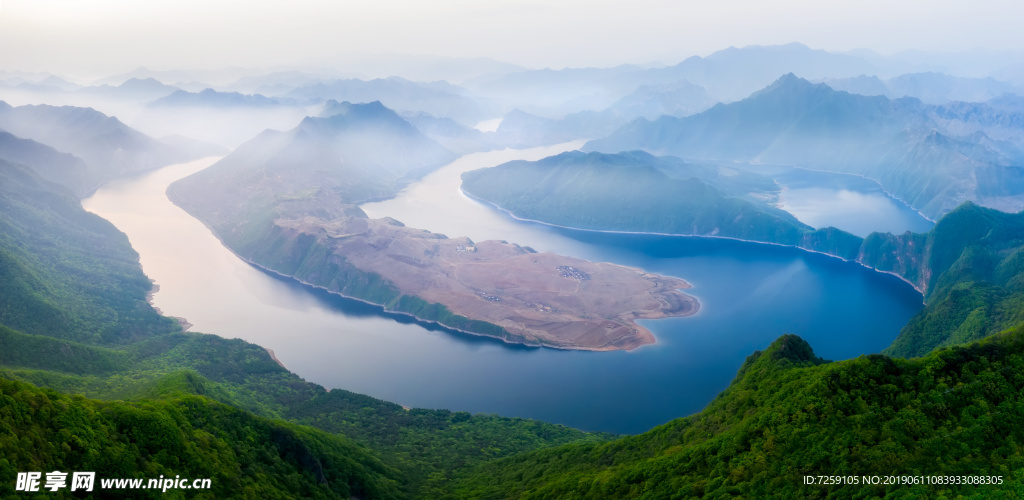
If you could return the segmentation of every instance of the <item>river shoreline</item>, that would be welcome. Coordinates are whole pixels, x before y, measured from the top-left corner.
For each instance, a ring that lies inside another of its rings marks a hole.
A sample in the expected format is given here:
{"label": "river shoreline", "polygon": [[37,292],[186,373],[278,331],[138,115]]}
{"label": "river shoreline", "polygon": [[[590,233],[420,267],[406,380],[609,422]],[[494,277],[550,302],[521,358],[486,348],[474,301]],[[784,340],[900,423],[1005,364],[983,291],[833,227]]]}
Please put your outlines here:
{"label": "river shoreline", "polygon": [[160,286],[154,280],[150,279],[152,286],[146,295],[146,301],[158,314],[176,320],[184,333],[194,326],[184,317],[165,315],[161,309],[154,304],[154,294],[160,291]]}
{"label": "river shoreline", "polygon": [[460,187],[460,193],[470,199],[493,207],[518,221],[538,224],[558,228],[579,231],[610,234],[645,235],[692,238],[720,239],[795,249],[806,252],[825,256],[845,262],[853,263],[875,272],[893,276],[908,284],[922,296],[922,304],[924,304],[924,292],[915,284],[903,277],[893,272],[880,270],[864,264],[858,261],[848,259],[824,252],[809,249],[797,246],[731,237],[710,235],[692,235],[673,233],[588,229],[562,225],[521,217],[495,203],[468,193]]}
{"label": "river shoreline", "polygon": [[[500,152],[475,155],[441,175],[434,184],[413,183],[384,214],[439,233],[468,235],[476,240],[503,239],[589,260],[656,271],[663,276],[685,277],[698,292],[701,308],[694,317],[636,321],[657,335],[657,343],[630,351],[609,351],[600,356],[567,349],[542,349],[471,334],[384,312],[382,307],[321,290],[258,269],[226,248],[207,226],[165,199],[167,184],[199,168],[179,166],[148,179],[102,188],[90,205],[128,235],[147,272],[163,286],[155,300],[164,310],[194,320],[194,330],[271,347],[280,361],[304,379],[332,389],[339,388],[414,407],[435,408],[542,419],[589,430],[623,433],[641,432],[677,416],[698,411],[731,381],[747,356],[784,333],[797,333],[827,359],[844,359],[883,350],[921,304],[918,293],[864,267],[839,265],[828,259],[808,259],[794,252],[737,244],[636,237],[654,246],[632,249],[629,236],[577,234],[578,239],[543,226],[519,223],[484,205],[459,196],[456,170],[483,168],[515,159],[519,153]],[[661,252],[679,246],[696,251],[682,255]],[[538,150],[521,155],[527,159],[551,151]]]}

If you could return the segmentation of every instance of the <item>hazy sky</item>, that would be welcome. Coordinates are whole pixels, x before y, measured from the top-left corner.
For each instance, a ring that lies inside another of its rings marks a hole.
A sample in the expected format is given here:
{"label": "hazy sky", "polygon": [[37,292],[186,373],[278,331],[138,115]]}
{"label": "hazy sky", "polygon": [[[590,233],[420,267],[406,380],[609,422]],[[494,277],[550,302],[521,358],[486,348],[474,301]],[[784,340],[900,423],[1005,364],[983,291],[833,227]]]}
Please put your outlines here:
{"label": "hazy sky", "polygon": [[261,1],[257,0],[0,0],[0,69],[55,72],[83,76],[98,76],[144,65],[153,69],[281,66],[329,63],[345,53],[386,52],[478,57],[483,56],[533,67],[605,66],[628,62],[677,62],[691,55],[703,55],[730,46],[798,42],[832,51],[865,47],[884,53],[906,50],[961,51],[976,47],[1024,49],[1024,4],[1018,0],[725,0],[692,2],[683,0],[431,0],[328,1],[320,0]]}

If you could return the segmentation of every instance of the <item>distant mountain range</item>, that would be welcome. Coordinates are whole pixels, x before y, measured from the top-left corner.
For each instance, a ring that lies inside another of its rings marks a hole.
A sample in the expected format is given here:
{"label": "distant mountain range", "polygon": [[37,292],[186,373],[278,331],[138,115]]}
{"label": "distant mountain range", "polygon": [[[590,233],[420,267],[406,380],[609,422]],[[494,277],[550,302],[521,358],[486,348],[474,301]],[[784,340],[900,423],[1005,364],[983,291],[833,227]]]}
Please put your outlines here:
{"label": "distant mountain range", "polygon": [[229,107],[266,107],[288,105],[293,105],[297,103],[292,99],[283,99],[269,98],[259,94],[243,94],[236,92],[221,92],[208,88],[198,92],[190,92],[182,90],[177,90],[148,104],[149,107],[160,106]]}
{"label": "distant mountain range", "polygon": [[29,139],[23,139],[6,132],[0,131],[0,159],[28,167],[43,180],[64,186],[77,195],[82,196],[92,191],[96,187],[98,180],[83,160],[71,154],[59,152],[51,147]]}
{"label": "distant mountain range", "polygon": [[862,96],[836,90],[787,74],[771,85],[739,102],[719,105],[693,116],[679,118],[664,116],[653,121],[638,119],[605,138],[588,142],[583,150],[609,152],[641,149],[661,155],[795,165],[801,167],[858,174],[877,180],[886,190],[935,220],[967,199],[1012,212],[1024,208],[1024,171],[1020,147],[1021,121],[1014,101],[992,104],[930,106],[910,98],[892,100],[881,96]]}
{"label": "distant mountain range", "polygon": [[620,127],[640,117],[653,118],[666,115],[679,117],[686,116],[708,109],[716,102],[705,89],[683,80],[672,83],[640,87],[600,111],[583,111],[572,113],[560,119],[549,119],[516,109],[505,115],[494,135],[494,139],[507,147],[528,147],[558,143],[583,138],[593,138],[608,135]]}
{"label": "distant mountain range", "polygon": [[177,87],[166,85],[153,78],[138,79],[132,78],[116,86],[108,85],[102,85],[79,88],[78,93],[104,98],[128,100],[139,102],[144,102],[161,98],[180,91]]}
{"label": "distant mountain range", "polygon": [[131,125],[159,136],[176,135],[189,137],[218,144],[228,148],[234,148],[267,129],[283,130],[293,127],[315,107],[321,104],[321,100],[300,100],[282,97],[269,97],[258,94],[245,94],[237,92],[225,92],[208,88],[197,92],[179,90],[146,103],[131,121]]}
{"label": "distant mountain range", "polygon": [[901,75],[884,81],[876,76],[861,75],[856,77],[827,79],[823,82],[835,89],[863,95],[882,95],[890,98],[913,97],[927,104],[945,104],[953,101],[984,102],[1008,94],[1020,93],[1023,89],[1015,85],[990,78],[973,78],[957,77],[935,72],[926,72]]}
{"label": "distant mountain range", "polygon": [[662,85],[640,87],[602,111],[584,111],[573,113],[559,119],[547,118],[529,113],[520,109],[513,109],[502,118],[496,130],[486,132],[463,125],[449,118],[441,118],[425,113],[408,114],[407,119],[427,135],[455,151],[462,153],[508,147],[523,148],[560,143],[585,138],[601,137],[610,134],[623,125],[639,117],[656,117],[664,115],[686,116],[706,109],[716,103],[704,89],[684,80]]}
{"label": "distant mountain range", "polygon": [[487,132],[464,125],[450,118],[433,116],[427,113],[404,114],[404,118],[412,124],[426,136],[436,141],[457,154],[484,151],[505,147],[495,132]]}
{"label": "distant mountain range", "polygon": [[8,148],[0,152],[0,157],[38,168],[37,173],[44,178],[63,185],[82,197],[106,180],[123,174],[148,170],[222,152],[219,148],[195,141],[177,140],[172,144],[152,138],[111,117],[90,108],[63,106],[33,105],[14,107],[0,101],[0,130],[9,133],[3,138]]}
{"label": "distant mountain range", "polygon": [[465,82],[466,87],[504,102],[532,104],[538,108],[523,108],[530,113],[542,113],[542,109],[564,114],[584,110],[604,109],[642,86],[670,85],[683,80],[706,89],[716,101],[730,102],[744,98],[783,75],[791,72],[810,79],[852,77],[864,74],[878,74],[879,68],[859,57],[813,49],[801,44],[793,43],[779,46],[751,46],[740,48],[731,47],[704,57],[694,56],[672,66],[655,68],[626,65],[609,68],[578,68],[533,70],[492,77],[483,77]]}
{"label": "distant mountain range", "polygon": [[420,83],[397,77],[369,80],[349,79],[342,79],[305,85],[288,92],[282,96],[300,100],[330,100],[356,102],[368,102],[379,101],[384,105],[399,112],[425,112],[435,116],[448,117],[470,124],[495,116],[501,111],[487,100],[471,95],[464,89],[445,82]]}

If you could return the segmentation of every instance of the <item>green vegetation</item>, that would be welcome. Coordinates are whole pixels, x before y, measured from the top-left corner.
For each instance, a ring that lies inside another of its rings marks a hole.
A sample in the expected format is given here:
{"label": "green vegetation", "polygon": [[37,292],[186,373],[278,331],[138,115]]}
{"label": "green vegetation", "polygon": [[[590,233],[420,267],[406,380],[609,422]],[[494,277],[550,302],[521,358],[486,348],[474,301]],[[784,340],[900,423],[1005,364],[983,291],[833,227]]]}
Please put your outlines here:
{"label": "green vegetation", "polygon": [[861,261],[878,269],[893,271],[916,283],[926,291],[926,307],[905,326],[886,354],[903,357],[920,356],[938,347],[966,343],[1024,323],[1024,213],[1008,214],[967,202],[941,219],[931,231],[922,235],[908,233],[902,236],[874,235],[865,241]]}
{"label": "green vegetation", "polygon": [[177,395],[163,400],[148,399],[140,402],[101,402],[36,388],[21,382],[0,379],[0,478],[0,495],[12,495],[17,471],[93,471],[97,473],[96,492],[100,491],[99,478],[155,478],[160,477],[211,478],[211,489],[187,496],[201,498],[357,498],[402,498],[397,471],[382,464],[376,457],[347,438],[308,428],[262,418],[200,396]]}
{"label": "green vegetation", "polygon": [[[197,333],[182,333],[176,321],[158,315],[145,300],[150,287],[125,236],[104,220],[86,212],[69,193],[17,165],[0,162],[0,288],[0,497],[12,493],[16,471],[96,471],[100,477],[152,478],[161,475],[214,479],[208,498],[242,497],[391,498],[431,495],[457,468],[542,447],[578,441],[601,441],[610,438],[543,422],[436,410],[411,410],[342,390],[329,391],[305,381],[274,362],[263,348],[246,342]],[[367,290],[385,289],[371,281],[364,284]]]}
{"label": "green vegetation", "polygon": [[[1024,403],[1024,328],[968,346],[940,350],[920,359],[904,360],[872,355],[832,364],[816,358],[807,343],[795,336],[782,336],[767,349],[749,356],[733,383],[700,413],[665,424],[643,434],[600,444],[575,444],[533,452],[491,462],[462,473],[449,487],[454,498],[820,498],[939,498],[963,495],[973,498],[1017,498],[1024,490],[1024,424],[1020,409]],[[829,475],[855,476],[890,475],[1002,475],[1003,486],[862,485],[804,485],[804,476]]]}
{"label": "green vegetation", "polygon": [[24,334],[0,325],[0,365],[30,368],[39,368],[78,374],[101,374],[114,372],[126,369],[131,359],[124,352],[106,348],[92,346],[45,336]]}
{"label": "green vegetation", "polygon": [[519,217],[564,226],[586,229],[719,236],[796,245],[811,228],[797,221],[792,215],[766,204],[745,199],[744,195],[775,195],[779,189],[770,179],[733,170],[724,176],[718,167],[692,165],[672,157],[657,157],[638,151],[615,154],[587,153],[572,151],[533,162],[516,161],[463,174],[463,189],[470,194],[496,204]]}
{"label": "green vegetation", "polygon": [[175,321],[161,316],[148,306],[145,297],[152,285],[139,268],[138,255],[130,246],[125,235],[107,221],[82,209],[79,203],[69,192],[41,180],[28,169],[0,160],[0,272],[4,278],[0,282],[0,324],[30,334],[38,334],[95,344],[114,344],[179,329]]}

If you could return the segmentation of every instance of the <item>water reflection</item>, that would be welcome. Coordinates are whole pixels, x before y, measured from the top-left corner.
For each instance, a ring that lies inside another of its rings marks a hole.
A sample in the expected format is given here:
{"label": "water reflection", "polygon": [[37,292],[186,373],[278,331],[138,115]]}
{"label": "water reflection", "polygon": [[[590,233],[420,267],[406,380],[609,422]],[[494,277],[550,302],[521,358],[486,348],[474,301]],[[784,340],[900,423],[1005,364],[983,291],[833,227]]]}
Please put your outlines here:
{"label": "water reflection", "polygon": [[284,364],[307,380],[408,405],[536,418],[592,430],[636,432],[699,410],[728,384],[747,355],[785,333],[797,333],[809,341],[821,357],[840,359],[884,349],[921,305],[921,296],[899,280],[835,259],[787,248],[717,239],[613,234],[570,230],[520,222],[460,194],[459,173],[519,158],[538,159],[575,146],[571,145],[468,155],[417,183],[392,200],[363,206],[373,216],[392,216],[412,226],[476,240],[501,239],[584,258],[614,262],[687,279],[703,306],[698,316],[643,322],[658,337],[658,344],[627,352],[594,353],[522,347],[462,334],[310,288],[250,267],[224,248],[203,225],[170,203],[164,194],[168,183],[211,164],[212,160],[172,167],[105,186],[83,204],[124,230],[139,254],[145,272],[162,287],[153,300],[166,314],[185,317],[195,324],[194,330],[243,339],[273,349]]}
{"label": "water reflection", "polygon": [[800,221],[817,228],[833,226],[863,237],[875,231],[901,234],[906,231],[927,232],[934,224],[909,206],[886,193],[876,182],[854,175],[814,171],[797,168],[776,167],[772,176],[783,188],[780,207],[796,216]]}

